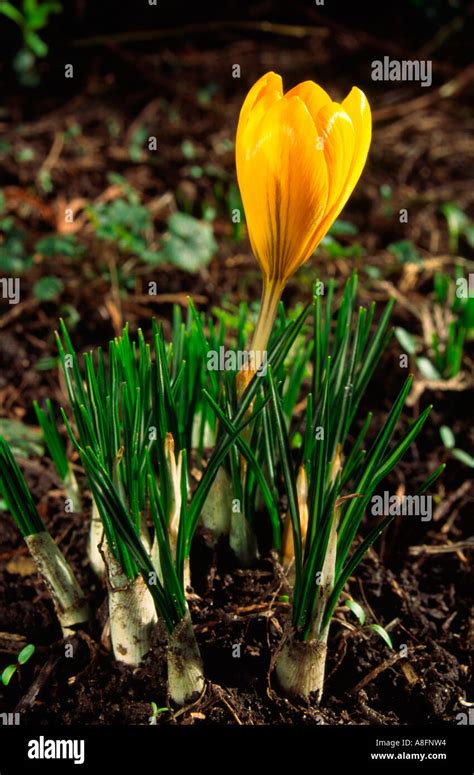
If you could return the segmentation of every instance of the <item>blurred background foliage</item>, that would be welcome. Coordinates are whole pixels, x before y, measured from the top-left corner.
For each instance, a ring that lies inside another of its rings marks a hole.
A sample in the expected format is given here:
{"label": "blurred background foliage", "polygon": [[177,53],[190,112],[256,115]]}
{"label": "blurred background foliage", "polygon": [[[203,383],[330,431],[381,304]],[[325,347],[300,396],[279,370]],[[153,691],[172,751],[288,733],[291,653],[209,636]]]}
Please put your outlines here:
{"label": "blurred background foliage", "polygon": [[[167,0],[142,4],[51,0],[14,0],[0,3],[1,75],[4,86],[0,110],[0,274],[22,277],[22,301],[18,312],[0,298],[8,323],[19,320],[23,302],[42,332],[62,314],[73,328],[83,318],[83,328],[116,334],[126,319],[142,323],[158,312],[169,320],[173,303],[183,303],[190,292],[198,304],[212,308],[223,300],[230,309],[249,298],[251,317],[260,293],[258,268],[250,252],[234,166],[234,138],[239,109],[248,87],[267,69],[280,71],[288,87],[311,77],[340,100],[355,82],[368,93],[374,112],[374,137],[367,167],[353,197],[308,264],[292,280],[284,296],[291,305],[309,297],[316,276],[343,279],[355,267],[362,277],[362,293],[373,299],[393,294],[398,301],[397,340],[420,381],[460,389],[470,386],[472,377],[473,299],[458,297],[456,281],[472,272],[473,222],[469,163],[472,159],[470,95],[473,77],[470,55],[471,7],[460,0],[407,0],[373,14],[369,3],[341,5],[295,2],[226,3],[217,13],[213,3],[181,8]],[[413,82],[373,82],[370,63],[385,56],[400,59],[431,59],[434,79],[430,89]],[[47,352],[31,355],[39,370],[55,362]]]}

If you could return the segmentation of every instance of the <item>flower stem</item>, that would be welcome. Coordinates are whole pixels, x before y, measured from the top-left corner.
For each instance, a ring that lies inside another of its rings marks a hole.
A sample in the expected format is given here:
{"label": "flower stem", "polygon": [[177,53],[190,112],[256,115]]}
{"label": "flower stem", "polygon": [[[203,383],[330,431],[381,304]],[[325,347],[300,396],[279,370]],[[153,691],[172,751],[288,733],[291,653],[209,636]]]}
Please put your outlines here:
{"label": "flower stem", "polygon": [[261,357],[267,346],[273,326],[276,314],[283,289],[283,285],[279,281],[268,280],[264,279],[259,316],[251,345],[251,351],[256,355],[253,357]]}
{"label": "flower stem", "polygon": [[249,362],[250,366],[243,369],[237,374],[236,387],[239,401],[254,374],[265,362],[265,353],[273,326],[278,306],[284,286],[281,282],[264,278],[259,316],[250,347],[250,357]]}

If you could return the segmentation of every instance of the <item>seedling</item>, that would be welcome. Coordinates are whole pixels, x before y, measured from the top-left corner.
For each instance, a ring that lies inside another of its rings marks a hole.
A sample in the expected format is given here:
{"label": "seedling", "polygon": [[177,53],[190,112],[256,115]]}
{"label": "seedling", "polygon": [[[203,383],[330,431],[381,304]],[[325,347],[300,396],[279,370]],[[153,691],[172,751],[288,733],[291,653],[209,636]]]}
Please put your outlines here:
{"label": "seedling", "polygon": [[395,334],[401,346],[413,360],[422,377],[429,381],[449,380],[458,377],[462,368],[465,343],[474,337],[474,298],[458,292],[459,284],[463,277],[462,267],[457,266],[454,278],[444,273],[437,273],[434,278],[434,305],[424,307],[424,314],[420,316],[423,329],[423,341],[419,340],[404,328],[400,327],[395,328]]}
{"label": "seedling", "polygon": [[448,202],[442,205],[440,210],[447,222],[449,241],[449,250],[454,255],[458,255],[459,243],[460,237],[464,237],[471,248],[474,244],[474,224],[456,203]]}
{"label": "seedling", "polygon": [[31,659],[36,649],[35,645],[29,644],[19,652],[16,663],[11,664],[4,668],[1,677],[2,682],[4,686],[7,686],[16,672]]}
{"label": "seedling", "polygon": [[376,623],[365,626],[366,618],[366,614],[362,606],[353,599],[350,598],[345,601],[345,606],[355,615],[361,626],[361,632],[364,632],[365,630],[372,631],[379,635],[389,648],[393,650],[393,645],[390,636],[385,628]]}
{"label": "seedling", "polygon": [[4,438],[0,435],[0,491],[15,522],[35,562],[38,572],[43,579],[51,595],[65,637],[73,633],[74,627],[87,621],[89,617],[89,609],[81,588],[70,566],[45,527],[35,505],[25,480]]}
{"label": "seedling", "polygon": [[440,426],[440,433],[441,439],[446,449],[451,457],[457,460],[470,468],[474,468],[474,457],[462,449],[457,448],[456,443],[455,436],[452,429],[445,425]]}
{"label": "seedling", "polygon": [[157,721],[159,716],[164,713],[169,712],[169,708],[165,707],[158,707],[156,703],[152,701],[151,704],[151,709],[152,713],[149,719],[149,725],[157,725]]}

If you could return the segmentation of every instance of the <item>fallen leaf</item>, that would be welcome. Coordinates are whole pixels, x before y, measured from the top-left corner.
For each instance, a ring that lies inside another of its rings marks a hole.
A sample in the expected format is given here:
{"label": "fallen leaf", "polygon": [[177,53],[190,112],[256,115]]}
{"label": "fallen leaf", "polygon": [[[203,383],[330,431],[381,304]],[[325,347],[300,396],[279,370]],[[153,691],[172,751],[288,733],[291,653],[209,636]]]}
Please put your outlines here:
{"label": "fallen leaf", "polygon": [[34,560],[29,556],[21,555],[17,555],[11,559],[6,566],[6,570],[11,574],[23,576],[28,576],[34,574],[36,571],[36,566]]}

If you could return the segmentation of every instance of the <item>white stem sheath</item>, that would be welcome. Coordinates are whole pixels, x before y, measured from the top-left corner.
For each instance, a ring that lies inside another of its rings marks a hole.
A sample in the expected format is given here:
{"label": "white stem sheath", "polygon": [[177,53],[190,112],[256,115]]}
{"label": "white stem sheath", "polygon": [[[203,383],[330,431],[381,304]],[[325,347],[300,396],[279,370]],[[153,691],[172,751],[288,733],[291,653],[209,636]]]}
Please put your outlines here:
{"label": "white stem sheath", "polygon": [[317,705],[321,701],[323,690],[327,649],[327,629],[326,634],[317,640],[302,641],[291,635],[283,646],[276,663],[276,673],[279,684],[284,694],[290,697],[308,701],[313,694]]}
{"label": "white stem sheath", "polygon": [[252,528],[244,513],[239,512],[232,512],[229,542],[230,546],[236,557],[241,567],[247,568],[252,566],[257,560],[259,556],[256,538]]}
{"label": "white stem sheath", "polygon": [[202,661],[189,614],[188,612],[169,637],[167,657],[168,665],[168,689],[171,699],[178,705],[184,705],[196,699],[202,692],[204,688],[204,675]]}
{"label": "white stem sheath", "polygon": [[[170,512],[168,516],[168,525],[169,537],[173,560],[176,561],[177,547],[182,505],[181,482],[183,469],[182,468],[182,451],[180,451],[176,457],[174,440],[171,433],[166,433],[164,448],[168,467],[169,485],[171,495],[170,504]],[[189,557],[184,561],[183,576],[183,584],[185,593],[191,585],[190,562]],[[186,480],[186,490],[190,488]],[[163,584],[163,580],[160,569],[160,578]],[[154,567],[160,567],[160,563]],[[155,543],[158,543],[155,538]],[[159,557],[159,546],[158,551]]]}
{"label": "white stem sheath", "polygon": [[204,526],[209,533],[208,543],[214,545],[222,535],[229,535],[232,512],[232,500],[233,496],[230,478],[225,468],[220,467],[213,482],[201,512],[201,519]]}
{"label": "white stem sheath", "polygon": [[80,513],[82,510],[82,506],[79,486],[73,470],[70,468],[64,480],[64,486],[68,499],[70,499],[73,513]]}
{"label": "white stem sheath", "polygon": [[49,591],[65,637],[72,634],[74,626],[86,622],[89,617],[89,609],[83,592],[63,554],[49,534],[46,531],[34,534],[25,537],[25,541],[34,560],[38,571],[45,583]]}
{"label": "white stem sheath", "polygon": [[322,700],[327,651],[327,645],[330,623],[323,628],[323,622],[326,606],[333,590],[336,558],[337,554],[337,530],[339,522],[339,510],[336,506],[331,525],[331,529],[321,575],[321,584],[309,638],[306,642],[298,638],[294,632],[290,634],[277,659],[276,668],[277,679],[283,692],[289,696],[303,699],[307,702],[313,694],[317,705]]}
{"label": "white stem sheath", "polygon": [[107,570],[107,583],[109,594],[109,611],[111,639],[115,658],[123,663],[134,666],[138,665],[149,650],[152,631],[157,621],[156,610],[152,597],[141,575],[131,582],[123,572],[120,565],[106,546]]}
{"label": "white stem sheath", "polygon": [[88,555],[90,564],[92,569],[98,578],[103,579],[105,576],[105,564],[101,553],[99,547],[103,539],[104,532],[103,527],[96,504],[93,500],[92,507],[92,513],[89,531],[88,548]]}
{"label": "white stem sheath", "polygon": [[189,556],[184,560],[183,569],[183,585],[185,593],[187,593],[188,589],[192,589],[191,578],[190,558]]}
{"label": "white stem sheath", "polygon": [[[191,448],[196,450],[199,445],[201,431],[202,417],[198,411],[194,416],[191,434]],[[215,446],[216,436],[215,432],[210,425],[208,421],[206,421],[204,429],[203,440],[203,444],[204,448],[211,448]]]}
{"label": "white stem sheath", "polygon": [[[296,486],[302,549],[303,551],[305,547],[309,519],[308,504],[308,484],[305,466],[303,463],[298,470]],[[290,513],[288,511],[285,522],[283,538],[282,565],[286,571],[287,579],[290,587],[294,587],[296,573],[295,570],[295,555],[292,523]]]}

